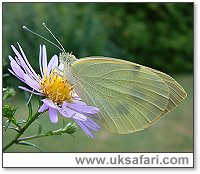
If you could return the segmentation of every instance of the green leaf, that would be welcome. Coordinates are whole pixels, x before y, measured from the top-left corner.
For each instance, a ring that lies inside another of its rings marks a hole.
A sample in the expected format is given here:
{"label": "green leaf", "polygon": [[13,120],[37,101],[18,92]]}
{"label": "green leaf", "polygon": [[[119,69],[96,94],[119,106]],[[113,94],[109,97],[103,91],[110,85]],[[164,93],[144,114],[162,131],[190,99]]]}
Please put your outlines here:
{"label": "green leaf", "polygon": [[37,97],[39,105],[40,106],[42,106],[43,102],[42,104],[42,97],[40,96]]}
{"label": "green leaf", "polygon": [[65,124],[65,119],[63,119],[62,126],[63,130],[65,128],[66,122]]}
{"label": "green leaf", "polygon": [[40,135],[42,131],[42,125],[39,123],[38,133],[36,134]]}
{"label": "green leaf", "polygon": [[17,122],[15,117],[13,117],[11,121],[14,125],[17,125]]}
{"label": "green leaf", "polygon": [[29,121],[32,117],[32,105],[31,100],[28,105],[29,113],[28,119]]}
{"label": "green leaf", "polygon": [[10,122],[10,120],[7,120],[5,123],[5,132],[9,126]]}
{"label": "green leaf", "polygon": [[24,91],[26,100],[28,104],[27,105],[29,110],[29,114],[28,119],[29,121],[32,117],[32,102],[31,104],[32,95],[34,94]]}
{"label": "green leaf", "polygon": [[33,147],[37,149],[42,152],[44,151],[36,145],[32,143],[25,141],[19,141],[21,142],[17,142],[16,144],[29,146]]}

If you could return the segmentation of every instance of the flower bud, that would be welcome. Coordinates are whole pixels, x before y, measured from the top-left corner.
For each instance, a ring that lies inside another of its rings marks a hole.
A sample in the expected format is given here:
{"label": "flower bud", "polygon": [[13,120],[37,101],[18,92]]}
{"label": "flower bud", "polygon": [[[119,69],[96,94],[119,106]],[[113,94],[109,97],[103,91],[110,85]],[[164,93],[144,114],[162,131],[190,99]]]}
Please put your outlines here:
{"label": "flower bud", "polygon": [[16,111],[18,108],[18,106],[16,107],[11,106],[9,102],[8,105],[6,102],[3,107],[3,116],[9,119],[13,118],[13,116],[14,116]]}
{"label": "flower bud", "polygon": [[69,123],[62,129],[62,133],[67,133],[71,135],[74,133],[76,133],[74,132],[78,129],[76,124],[71,122]]}

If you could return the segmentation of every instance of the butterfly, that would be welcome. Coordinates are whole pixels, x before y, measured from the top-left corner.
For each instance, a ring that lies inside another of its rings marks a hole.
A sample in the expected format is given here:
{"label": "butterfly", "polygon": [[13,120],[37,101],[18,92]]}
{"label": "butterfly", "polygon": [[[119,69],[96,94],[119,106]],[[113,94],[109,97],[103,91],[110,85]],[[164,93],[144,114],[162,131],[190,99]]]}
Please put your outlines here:
{"label": "butterfly", "polygon": [[87,104],[98,107],[101,111],[97,114],[101,121],[102,125],[110,131],[115,133],[124,134],[140,131],[150,126],[156,122],[162,117],[176,108],[187,95],[184,89],[170,76],[162,72],[131,62],[119,59],[106,57],[98,57],[96,56],[77,59],[71,54],[62,53],[60,56],[60,60],[64,62],[64,69],[63,74],[70,83],[73,84],[76,92]]}
{"label": "butterfly", "polygon": [[[75,91],[80,98],[89,105],[95,106],[101,110],[97,114],[100,119],[102,125],[107,129],[112,132],[120,134],[126,134],[140,131],[150,126],[156,122],[162,117],[172,111],[185,99],[187,95],[185,91],[178,82],[168,75],[164,73],[145,66],[140,65],[132,62],[114,58],[99,56],[87,57],[78,59],[73,55],[65,52],[63,47],[43,22],[45,27],[53,36],[61,47],[61,48],[55,44],[62,52],[59,57],[60,61],[64,65],[63,76],[74,87]],[[23,28],[35,34],[52,43],[52,42],[40,35],[24,27]]]}

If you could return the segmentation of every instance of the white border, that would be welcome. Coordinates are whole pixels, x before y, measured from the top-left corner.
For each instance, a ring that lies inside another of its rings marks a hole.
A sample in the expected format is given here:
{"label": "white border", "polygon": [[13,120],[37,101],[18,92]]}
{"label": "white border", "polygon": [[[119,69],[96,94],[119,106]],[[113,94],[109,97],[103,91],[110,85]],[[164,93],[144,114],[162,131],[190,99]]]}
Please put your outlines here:
{"label": "white border", "polygon": [[[200,56],[199,49],[197,49],[199,45],[200,39],[199,30],[200,32],[200,20],[199,22],[200,16],[200,4],[199,6],[200,1],[196,0],[193,1],[189,0],[182,1],[178,0],[174,1],[170,0],[166,1],[162,1],[154,0],[153,2],[194,2],[195,4],[195,46],[196,44],[194,53],[195,59],[194,65],[195,79],[195,105],[198,106],[197,104],[198,104],[200,99],[200,95],[197,89],[200,89],[200,86],[199,81],[197,78],[199,74],[200,76],[200,61],[199,63]],[[195,146],[195,159],[194,163],[195,167],[195,170],[176,170],[174,173],[181,173],[181,174],[191,172],[195,173],[199,173],[200,166],[199,168],[200,155],[199,150],[196,148],[200,146]],[[200,113],[200,107],[195,107],[195,113],[194,111],[195,117],[195,126],[196,128],[195,132],[195,137],[199,137],[198,132],[200,132],[200,126],[196,126],[200,124],[198,113]],[[0,168],[1,173],[10,173],[8,172],[16,173],[20,173],[26,172],[27,174],[27,170],[24,171],[20,170],[7,170]],[[52,155],[50,159],[44,159],[47,161],[51,161],[51,160],[57,163],[56,154],[57,153],[53,154]],[[155,174],[156,172],[160,173],[161,171],[156,169],[156,171],[154,170],[146,170],[146,172]],[[43,170],[42,173],[55,173],[55,171],[51,169],[52,170]],[[94,2],[123,2],[121,1],[103,1],[98,0]],[[165,170],[161,172],[164,173],[173,173],[173,170]],[[153,1],[132,1],[129,0],[125,2],[151,2]],[[34,160],[34,155],[35,154],[29,154],[28,158],[29,160],[33,158]],[[0,30],[1,34],[0,37],[2,41],[2,23],[1,24]],[[196,139],[195,144],[198,145],[200,144],[199,139]],[[120,173],[123,171],[116,169],[118,170],[115,170],[116,173]],[[35,173],[35,170],[29,170],[29,173]],[[84,1],[79,0],[81,1],[69,1],[72,2],[84,2]],[[2,3],[0,3],[0,12],[2,9]],[[36,156],[35,159],[39,159],[40,161],[40,156]],[[16,1],[9,1],[10,2],[22,2],[18,0]],[[0,134],[0,142],[2,139],[2,134]],[[126,172],[133,173],[134,172],[131,170],[130,170]],[[2,42],[0,44],[0,49],[2,49]],[[102,174],[102,171],[97,171],[96,169],[95,173],[101,172]],[[50,2],[51,0],[50,1],[46,0],[42,1],[45,2]],[[0,83],[2,86],[2,79],[0,79]],[[82,170],[81,170],[81,173],[87,172]],[[90,0],[86,1],[85,2],[93,2]],[[61,171],[62,173],[66,173],[66,171]],[[34,2],[42,2],[40,1],[31,1]],[[67,2],[65,1],[56,1],[59,2]],[[2,62],[0,62],[1,68],[2,66]],[[144,170],[143,169],[143,173],[140,169],[140,173],[142,172],[143,174]],[[0,158],[1,163],[2,162],[2,158]],[[14,163],[19,163],[16,161],[14,161]],[[41,173],[38,171],[37,169],[37,173]],[[90,172],[94,173],[94,170]],[[135,172],[137,173],[137,170],[134,171]],[[2,75],[0,71],[1,76],[2,78]],[[4,1],[4,2],[8,2],[8,1]],[[22,1],[25,2],[27,1]],[[1,18],[2,20],[2,15]],[[2,141],[1,144],[2,146]]]}
{"label": "white border", "polygon": [[[193,167],[193,153],[3,153],[3,167],[77,167],[75,168],[84,167],[100,167],[104,168],[111,167],[151,167],[180,167],[184,168]],[[100,158],[104,160],[105,158],[105,161],[99,163],[97,160],[99,161]],[[77,160],[81,160],[83,162],[77,162]],[[89,163],[85,160],[90,160]]]}

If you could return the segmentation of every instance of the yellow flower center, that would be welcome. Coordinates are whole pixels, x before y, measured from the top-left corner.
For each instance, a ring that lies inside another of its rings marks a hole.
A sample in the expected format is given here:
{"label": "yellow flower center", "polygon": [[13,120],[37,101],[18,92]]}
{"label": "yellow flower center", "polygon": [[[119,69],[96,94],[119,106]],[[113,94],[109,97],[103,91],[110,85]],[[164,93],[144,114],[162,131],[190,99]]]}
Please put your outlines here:
{"label": "yellow flower center", "polygon": [[55,68],[50,74],[49,76],[45,75],[44,76],[41,80],[40,85],[42,89],[42,91],[47,98],[55,103],[60,104],[64,101],[68,101],[72,98],[73,98],[72,92],[74,88],[69,83],[68,85],[67,80],[62,78],[60,74],[59,76],[59,72],[55,71],[57,70]]}

